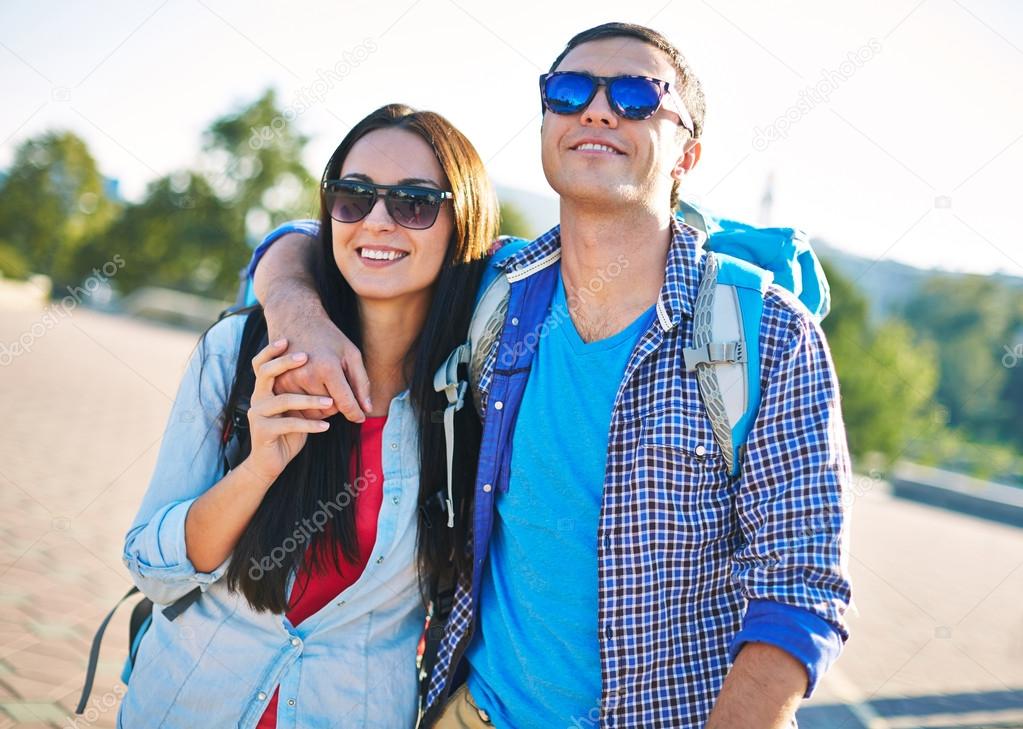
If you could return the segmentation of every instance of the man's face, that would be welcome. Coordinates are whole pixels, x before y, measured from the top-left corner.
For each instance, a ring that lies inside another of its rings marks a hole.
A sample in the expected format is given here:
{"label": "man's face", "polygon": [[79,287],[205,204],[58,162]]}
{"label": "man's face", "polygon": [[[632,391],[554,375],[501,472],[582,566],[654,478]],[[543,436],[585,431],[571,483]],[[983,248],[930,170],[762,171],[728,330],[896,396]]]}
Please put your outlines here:
{"label": "man's face", "polygon": [[[541,130],[542,162],[547,181],[562,198],[587,204],[604,203],[611,207],[632,203],[644,205],[654,210],[668,209],[673,180],[694,164],[695,158],[685,162],[687,150],[695,144],[680,130],[678,114],[663,106],[647,120],[627,120],[616,115],[607,102],[606,87],[601,86],[587,108],[577,114],[561,115],[545,111]],[[596,76],[638,75],[653,77],[675,85],[676,73],[668,57],[658,49],[638,39],[613,37],[583,43],[570,51],[555,71],[584,71]],[[612,150],[579,147],[588,143],[607,145]]]}

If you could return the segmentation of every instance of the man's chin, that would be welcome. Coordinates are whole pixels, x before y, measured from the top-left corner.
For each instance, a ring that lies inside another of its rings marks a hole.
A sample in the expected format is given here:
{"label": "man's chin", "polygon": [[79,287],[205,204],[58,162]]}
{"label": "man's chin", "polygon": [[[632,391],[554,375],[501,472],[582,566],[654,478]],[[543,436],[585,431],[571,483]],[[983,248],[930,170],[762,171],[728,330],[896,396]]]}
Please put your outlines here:
{"label": "man's chin", "polygon": [[600,206],[607,208],[612,208],[622,205],[630,199],[629,188],[618,184],[610,185],[605,181],[595,181],[589,182],[573,181],[572,183],[561,185],[562,189],[554,188],[564,202],[587,207]]}

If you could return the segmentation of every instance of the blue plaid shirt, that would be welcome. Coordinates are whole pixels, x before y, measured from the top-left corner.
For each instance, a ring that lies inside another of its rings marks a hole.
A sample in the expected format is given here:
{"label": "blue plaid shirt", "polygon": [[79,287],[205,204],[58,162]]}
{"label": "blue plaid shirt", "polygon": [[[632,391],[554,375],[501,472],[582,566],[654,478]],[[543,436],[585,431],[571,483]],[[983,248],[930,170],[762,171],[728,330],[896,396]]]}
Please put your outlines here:
{"label": "blue plaid shirt", "polygon": [[[849,637],[844,616],[852,595],[845,561],[843,492],[852,478],[833,364],[820,328],[793,295],[774,285],[766,293],[760,334],[762,403],[739,476],[730,478],[699,396],[696,374],[684,370],[682,351],[691,342],[693,308],[701,271],[700,233],[675,220],[663,286],[656,304],[656,318],[634,348],[615,399],[598,532],[598,609],[602,690],[599,709],[601,727],[703,727],[743,640],[773,641],[771,635],[788,634],[787,644],[820,640],[814,621],[844,641]],[[472,552],[474,571],[461,577],[428,690],[425,723],[429,727],[459,678],[461,660],[474,628],[481,572],[492,528],[494,499],[506,490],[515,419],[556,280],[561,231],[556,227],[498,265],[512,284],[508,312],[497,349],[487,358],[480,384],[485,427],[475,491]],[[569,439],[553,447],[571,448]]]}

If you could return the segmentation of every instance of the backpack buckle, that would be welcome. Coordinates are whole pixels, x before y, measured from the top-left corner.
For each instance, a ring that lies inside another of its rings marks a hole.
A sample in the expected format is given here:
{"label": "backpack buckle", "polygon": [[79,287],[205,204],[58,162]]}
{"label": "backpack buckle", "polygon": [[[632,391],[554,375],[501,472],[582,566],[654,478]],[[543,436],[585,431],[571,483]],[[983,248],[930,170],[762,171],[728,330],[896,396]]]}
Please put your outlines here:
{"label": "backpack buckle", "polygon": [[692,371],[699,365],[746,363],[746,357],[745,348],[742,341],[731,341],[729,342],[711,342],[699,347],[691,348],[685,348],[683,352],[686,371]]}

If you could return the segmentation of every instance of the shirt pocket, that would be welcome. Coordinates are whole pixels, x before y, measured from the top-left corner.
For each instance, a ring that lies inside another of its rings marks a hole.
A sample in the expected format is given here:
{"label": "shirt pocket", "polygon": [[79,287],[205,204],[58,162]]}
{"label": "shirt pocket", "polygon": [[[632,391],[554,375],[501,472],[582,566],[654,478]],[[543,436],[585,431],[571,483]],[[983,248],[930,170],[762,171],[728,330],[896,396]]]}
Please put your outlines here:
{"label": "shirt pocket", "polygon": [[702,410],[669,409],[647,415],[643,421],[639,451],[640,480],[658,495],[654,500],[671,507],[673,520],[668,531],[668,543],[677,548],[699,548],[702,552],[715,547],[723,548],[734,532],[734,499],[736,479],[731,478],[709,420]]}

